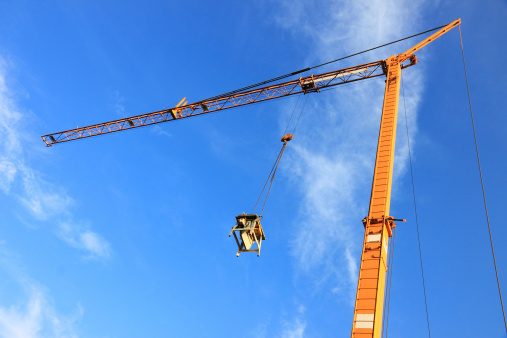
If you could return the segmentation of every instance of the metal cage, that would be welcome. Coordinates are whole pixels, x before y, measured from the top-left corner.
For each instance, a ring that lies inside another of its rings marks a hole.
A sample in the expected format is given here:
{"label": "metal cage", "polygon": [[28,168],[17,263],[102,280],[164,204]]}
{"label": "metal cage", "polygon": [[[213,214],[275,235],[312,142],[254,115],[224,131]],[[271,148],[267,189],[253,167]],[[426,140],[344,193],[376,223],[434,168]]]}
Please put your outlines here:
{"label": "metal cage", "polygon": [[236,223],[229,234],[229,238],[233,234],[238,247],[238,251],[236,255],[238,258],[241,252],[257,252],[257,256],[260,256],[261,242],[266,239],[260,222],[260,217],[256,214],[249,214],[243,213],[243,214],[236,216]]}

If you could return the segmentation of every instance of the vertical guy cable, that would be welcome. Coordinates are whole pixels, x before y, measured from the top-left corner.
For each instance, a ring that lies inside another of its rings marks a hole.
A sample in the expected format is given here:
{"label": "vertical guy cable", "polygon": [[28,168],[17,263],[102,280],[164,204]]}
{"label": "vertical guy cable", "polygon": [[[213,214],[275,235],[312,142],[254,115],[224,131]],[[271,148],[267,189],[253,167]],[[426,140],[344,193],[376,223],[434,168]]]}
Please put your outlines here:
{"label": "vertical guy cable", "polygon": [[422,254],[420,238],[418,220],[417,208],[416,204],[415,189],[413,173],[411,154],[410,140],[409,138],[408,121],[406,111],[406,105],[404,91],[403,77],[401,75],[401,82],[403,94],[403,98],[405,115],[406,126],[407,136],[407,141],[409,153],[409,160],[410,164],[412,185],[414,205],[417,234],[420,262],[422,279],[424,298],[425,302],[426,314],[428,330],[429,337],[431,338],[429,318],[427,300],[425,285],[424,273],[423,268]]}
{"label": "vertical guy cable", "polygon": [[388,330],[389,317],[390,303],[391,288],[392,282],[392,276],[394,257],[394,253],[395,239],[396,227],[391,230],[393,231],[392,242],[392,246],[391,250],[392,250],[390,267],[388,268],[390,269],[389,280],[388,301],[387,306],[386,327],[386,334],[385,338],[387,338]]}
{"label": "vertical guy cable", "polygon": [[[384,331],[386,331],[386,327],[385,324],[387,313],[386,309],[387,311],[388,301],[387,303],[388,295],[388,291],[390,287],[390,283],[391,279],[389,277],[392,271],[391,269],[392,253],[392,239],[391,237],[391,242],[390,240],[391,245],[388,245],[388,260],[387,264],[388,270],[386,277],[386,287],[384,291],[384,298],[383,311],[382,328],[383,332],[382,333],[382,337],[384,337]],[[393,230],[393,237],[394,235],[394,228]],[[386,332],[386,336],[387,336],[387,332]]]}
{"label": "vertical guy cable", "polygon": [[489,234],[492,253],[493,259],[497,282],[500,300],[503,316],[506,331],[507,333],[507,324],[504,307],[502,296],[495,255],[490,224],[487,206],[484,185],[481,167],[478,147],[475,127],[472,108],[471,100],[468,81],[463,45],[460,24],[459,26],[460,38],[463,60],[465,76],[467,88],[468,98],[471,116],[474,137],[479,171],[482,189],[485,211],[487,222]]}

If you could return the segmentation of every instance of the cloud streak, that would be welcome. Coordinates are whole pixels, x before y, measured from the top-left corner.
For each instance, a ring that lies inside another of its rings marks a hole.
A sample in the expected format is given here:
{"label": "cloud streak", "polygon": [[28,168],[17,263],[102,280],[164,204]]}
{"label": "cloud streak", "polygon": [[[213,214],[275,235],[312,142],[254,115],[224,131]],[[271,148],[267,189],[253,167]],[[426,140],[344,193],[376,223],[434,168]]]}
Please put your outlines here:
{"label": "cloud streak", "polygon": [[282,328],[283,330],[281,334],[281,338],[300,338],[304,337],[305,330],[307,325],[305,320],[303,319],[306,308],[302,305],[298,305],[297,314],[291,321],[282,321]]}
{"label": "cloud streak", "polygon": [[8,306],[0,306],[0,336],[5,337],[21,338],[28,337],[77,337],[75,325],[81,318],[83,314],[83,309],[78,304],[76,313],[68,316],[62,315],[56,311],[52,304],[51,299],[43,287],[26,276],[21,268],[3,247],[0,247],[0,265],[3,271],[6,271],[10,280],[14,282],[16,286],[20,288],[25,298],[22,302]]}
{"label": "cloud streak", "polygon": [[57,232],[60,237],[71,246],[88,252],[88,257],[99,258],[109,258],[111,251],[109,243],[98,234],[93,232],[87,227],[77,226],[68,220],[73,218],[70,209],[74,204],[73,199],[66,193],[65,189],[42,178],[42,174],[30,166],[27,160],[23,145],[28,144],[22,121],[24,116],[19,110],[6,83],[7,62],[0,57],[0,190],[7,196],[15,197],[20,203],[36,220],[43,221],[51,220],[58,227]]}
{"label": "cloud streak", "polygon": [[89,230],[85,227],[79,226],[65,222],[61,222],[58,236],[66,242],[66,243],[75,248],[87,251],[89,255],[88,258],[109,258],[111,255],[111,250],[108,242],[104,240],[101,236],[94,232]]}
{"label": "cloud streak", "polygon": [[[299,187],[302,199],[296,234],[293,239],[292,250],[299,269],[317,277],[316,284],[329,286],[336,294],[353,302],[356,290],[359,258],[362,242],[363,230],[360,220],[367,215],[385,81],[372,80],[339,87],[334,91],[309,98],[295,141],[282,164],[295,186]],[[309,39],[314,52],[308,56],[308,64],[317,64],[375,46],[418,31],[418,17],[423,1],[408,1],[400,0],[391,2],[358,0],[326,2],[317,6],[301,1],[279,1],[286,10],[287,15],[278,18],[277,22],[285,29]],[[416,133],[416,113],[423,87],[423,67],[418,65],[403,73],[406,92],[408,118],[412,138]],[[399,113],[394,183],[405,171],[408,155],[403,108],[401,105]],[[415,41],[410,41],[407,46],[399,44],[357,57],[347,62],[334,65],[335,69],[385,58],[395,53],[403,51]]]}
{"label": "cloud streak", "polygon": [[18,337],[22,338],[27,337],[42,337],[46,336],[57,337],[77,337],[73,328],[74,323],[82,314],[81,310],[76,318],[62,316],[55,311],[47,297],[40,289],[32,285],[29,289],[26,302],[21,306],[0,307],[0,336],[5,337]]}

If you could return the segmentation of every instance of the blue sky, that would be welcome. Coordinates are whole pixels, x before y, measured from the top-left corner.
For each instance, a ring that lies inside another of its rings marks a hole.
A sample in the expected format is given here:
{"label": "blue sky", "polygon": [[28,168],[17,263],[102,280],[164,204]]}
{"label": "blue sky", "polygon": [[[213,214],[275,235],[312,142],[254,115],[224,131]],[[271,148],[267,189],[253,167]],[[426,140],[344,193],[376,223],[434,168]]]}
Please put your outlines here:
{"label": "blue sky", "polygon": [[[304,1],[166,1],[61,1],[43,2],[19,1],[0,3],[0,337],[345,337],[350,335],[363,231],[361,219],[367,214],[384,83],[380,78],[309,96],[297,133],[286,149],[262,219],[266,237],[260,257],[243,254],[237,259],[235,241],[227,236],[237,214],[251,210],[281,146],[280,139],[296,102],[296,97],[45,148],[40,135],[175,106],[184,95],[191,102],[405,37],[461,18],[465,52],[487,198],[501,282],[507,283],[507,249],[503,244],[507,162],[506,67],[504,63],[507,1],[448,1],[331,1],[314,4]],[[434,337],[505,337],[505,333],[491,255],[469,111],[458,30],[454,29],[416,54],[420,62],[403,73],[431,332]],[[391,215],[408,220],[397,228],[389,323],[389,337],[427,337],[427,333],[403,108],[400,104]],[[419,37],[316,70],[322,72],[386,58],[418,43]]]}

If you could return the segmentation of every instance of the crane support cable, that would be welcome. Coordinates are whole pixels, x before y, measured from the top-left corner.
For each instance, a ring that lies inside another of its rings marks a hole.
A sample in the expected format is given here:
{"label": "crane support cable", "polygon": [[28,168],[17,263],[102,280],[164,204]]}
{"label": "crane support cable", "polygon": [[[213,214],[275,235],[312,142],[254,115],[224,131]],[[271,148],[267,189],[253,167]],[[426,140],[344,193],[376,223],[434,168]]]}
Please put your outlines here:
{"label": "crane support cable", "polygon": [[392,285],[392,275],[394,258],[395,240],[396,228],[393,228],[393,232],[392,243],[390,250],[389,277],[389,281],[387,305],[387,313],[385,318],[386,320],[385,338],[387,338],[388,330],[389,317],[390,307],[391,285]]}
{"label": "crane support cable", "polygon": [[507,333],[507,324],[504,306],[501,292],[501,288],[500,283],[496,261],[491,229],[488,212],[485,193],[484,184],[481,167],[476,132],[475,127],[470,93],[468,80],[465,60],[463,44],[461,30],[461,25],[459,25],[460,39],[463,61],[465,78],[466,82],[471,119],[474,138],[479,172],[482,190],[485,212],[488,228],[491,248],[493,261],[496,275],[497,282],[500,301],[501,305],[505,328]]}
{"label": "crane support cable", "polygon": [[224,96],[226,96],[238,93],[277,81],[296,75],[303,73],[307,71],[340,61],[381,48],[393,44],[416,37],[442,28],[447,25],[443,25],[438,27],[403,38],[387,43],[355,53],[347,56],[336,59],[320,64],[289,73],[267,80],[241,88],[219,95],[208,98],[208,99],[197,102],[198,103],[203,102],[208,100],[212,100]]}
{"label": "crane support cable", "polygon": [[413,197],[415,217],[418,243],[421,272],[423,290],[425,305],[427,324],[429,337],[431,338],[430,324],[429,320],[429,316],[425,283],[422,254],[420,236],[418,220],[417,206],[416,201],[415,188],[413,170],[411,152],[409,132],[408,124],[408,120],[406,110],[406,102],[405,98],[404,89],[403,77],[401,75],[401,81],[403,97],[406,127],[407,138],[407,142],[409,153],[409,158],[411,177]]}
{"label": "crane support cable", "polygon": [[[384,290],[383,310],[382,312],[383,316],[382,321],[382,328],[383,332],[386,331],[385,321],[386,321],[388,298],[388,292],[390,285],[391,280],[390,275],[392,270],[391,269],[392,253],[393,253],[392,249],[392,245],[393,241],[392,240],[394,237],[394,232],[395,228],[393,228],[392,236],[390,241],[391,245],[388,245],[387,264],[386,277],[386,286]],[[382,333],[382,337],[384,337],[384,333]]]}

